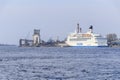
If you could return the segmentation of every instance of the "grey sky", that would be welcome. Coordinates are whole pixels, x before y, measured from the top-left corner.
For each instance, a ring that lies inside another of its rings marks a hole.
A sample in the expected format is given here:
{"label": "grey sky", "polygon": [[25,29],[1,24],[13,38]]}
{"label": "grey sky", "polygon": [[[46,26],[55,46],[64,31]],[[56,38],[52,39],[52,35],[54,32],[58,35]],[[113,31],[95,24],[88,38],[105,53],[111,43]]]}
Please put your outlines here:
{"label": "grey sky", "polygon": [[0,0],[0,43],[14,44],[18,44],[19,39],[22,38],[27,38],[32,39],[33,28],[34,29],[41,29],[41,36],[43,40],[49,40],[47,39],[51,38],[55,39],[58,35],[60,39],[64,39],[69,33],[74,31],[76,27],[76,25],[79,21],[81,27],[82,27],[83,32],[86,32],[91,24],[94,26],[94,32],[99,33],[103,34],[101,35],[105,35],[108,33],[116,33],[120,38],[120,0]]}

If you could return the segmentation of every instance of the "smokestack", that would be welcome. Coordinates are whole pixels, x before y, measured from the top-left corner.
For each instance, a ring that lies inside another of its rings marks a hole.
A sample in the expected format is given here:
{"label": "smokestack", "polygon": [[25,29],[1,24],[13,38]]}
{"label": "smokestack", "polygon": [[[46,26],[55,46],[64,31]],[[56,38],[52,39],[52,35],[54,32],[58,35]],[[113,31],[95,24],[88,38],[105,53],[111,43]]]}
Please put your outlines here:
{"label": "smokestack", "polygon": [[92,24],[89,28],[90,33],[93,33],[93,27]]}
{"label": "smokestack", "polygon": [[93,29],[93,28],[92,24],[89,28],[89,29]]}

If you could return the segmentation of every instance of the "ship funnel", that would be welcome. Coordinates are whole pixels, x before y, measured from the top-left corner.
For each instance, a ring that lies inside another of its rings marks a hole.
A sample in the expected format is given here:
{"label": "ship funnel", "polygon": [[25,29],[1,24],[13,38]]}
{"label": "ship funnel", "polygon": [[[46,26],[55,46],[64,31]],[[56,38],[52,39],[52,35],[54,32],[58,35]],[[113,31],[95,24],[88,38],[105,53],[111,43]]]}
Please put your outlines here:
{"label": "ship funnel", "polygon": [[89,32],[92,33],[93,33],[93,28],[92,24],[89,28]]}

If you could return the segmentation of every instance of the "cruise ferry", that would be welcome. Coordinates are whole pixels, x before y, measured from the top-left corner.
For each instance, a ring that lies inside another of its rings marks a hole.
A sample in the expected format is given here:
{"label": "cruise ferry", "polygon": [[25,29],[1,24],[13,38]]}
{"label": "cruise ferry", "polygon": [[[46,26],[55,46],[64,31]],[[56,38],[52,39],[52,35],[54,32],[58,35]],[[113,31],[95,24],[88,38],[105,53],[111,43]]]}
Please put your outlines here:
{"label": "cruise ferry", "polygon": [[67,37],[66,44],[69,46],[79,46],[94,47],[104,47],[108,46],[107,42],[107,38],[104,37],[99,34],[93,33],[93,28],[92,24],[89,28],[89,31],[85,33],[82,33],[82,30],[79,26],[79,24],[77,24],[77,28],[75,32],[68,35]]}

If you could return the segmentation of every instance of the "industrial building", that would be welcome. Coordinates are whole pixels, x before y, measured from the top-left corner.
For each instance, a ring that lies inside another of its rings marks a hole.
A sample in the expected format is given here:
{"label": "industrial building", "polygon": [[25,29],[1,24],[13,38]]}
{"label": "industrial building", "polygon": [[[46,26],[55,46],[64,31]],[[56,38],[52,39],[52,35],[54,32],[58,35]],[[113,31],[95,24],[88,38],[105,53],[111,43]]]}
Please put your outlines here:
{"label": "industrial building", "polygon": [[41,30],[35,29],[34,28],[33,39],[33,40],[24,39],[20,39],[19,42],[19,46],[22,47],[39,47],[41,44],[40,31]]}

